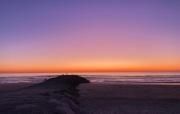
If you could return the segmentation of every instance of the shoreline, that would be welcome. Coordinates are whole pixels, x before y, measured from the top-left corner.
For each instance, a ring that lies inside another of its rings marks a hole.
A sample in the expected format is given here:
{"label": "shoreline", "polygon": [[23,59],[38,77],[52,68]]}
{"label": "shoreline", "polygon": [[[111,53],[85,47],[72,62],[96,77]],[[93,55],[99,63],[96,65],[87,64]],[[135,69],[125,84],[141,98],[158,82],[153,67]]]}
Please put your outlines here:
{"label": "shoreline", "polygon": [[2,83],[4,84],[0,84],[0,93],[12,92],[15,91],[26,88],[27,87],[34,85],[34,83]]}
{"label": "shoreline", "polygon": [[86,83],[88,82],[85,78],[79,77],[74,78],[74,76],[69,78],[63,75],[59,78],[52,78],[41,83],[35,84],[25,83],[0,85],[0,92],[3,94],[0,94],[0,113],[7,114],[11,113],[16,114],[16,113],[21,114],[27,113],[28,114],[38,113],[39,114],[44,113],[53,114],[57,113],[64,114],[155,114],[153,113],[162,114],[169,114],[173,113],[176,114],[180,113],[179,106],[180,108],[180,85],[161,85],[155,84],[155,85],[147,83],[146,84],[128,83],[119,84],[99,83]]}

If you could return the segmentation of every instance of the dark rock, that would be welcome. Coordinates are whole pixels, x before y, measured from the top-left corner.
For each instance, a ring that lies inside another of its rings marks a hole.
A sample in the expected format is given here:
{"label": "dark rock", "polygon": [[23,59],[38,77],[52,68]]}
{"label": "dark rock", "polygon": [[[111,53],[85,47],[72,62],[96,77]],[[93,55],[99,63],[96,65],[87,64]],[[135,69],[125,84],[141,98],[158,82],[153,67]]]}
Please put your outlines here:
{"label": "dark rock", "polygon": [[[48,85],[48,87],[57,86],[55,87],[60,86],[65,86],[63,85],[68,86],[66,85],[70,86],[74,86],[75,87],[82,83],[89,83],[89,80],[86,79],[77,75],[60,75],[54,78],[52,78],[43,82],[39,84],[38,85],[38,86],[42,85],[47,87]],[[69,88],[72,89],[72,87]]]}
{"label": "dark rock", "polygon": [[6,94],[0,96],[0,114],[82,114],[79,108],[77,99],[78,95],[78,91],[76,88],[79,84],[84,83],[88,83],[90,82],[86,79],[77,75],[61,75],[55,78],[52,78],[41,83],[10,93]]}

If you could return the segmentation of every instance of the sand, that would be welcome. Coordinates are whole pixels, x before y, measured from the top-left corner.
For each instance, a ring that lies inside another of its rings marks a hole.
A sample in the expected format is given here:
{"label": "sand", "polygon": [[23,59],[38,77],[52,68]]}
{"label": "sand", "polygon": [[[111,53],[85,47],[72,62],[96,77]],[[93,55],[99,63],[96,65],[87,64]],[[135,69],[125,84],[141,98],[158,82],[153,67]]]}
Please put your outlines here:
{"label": "sand", "polygon": [[[78,92],[76,88],[80,83],[88,83],[89,81],[83,78],[76,75],[69,75],[67,76],[63,75],[55,78],[52,78],[44,82],[37,84],[29,86],[23,85],[24,86],[22,89],[22,85],[20,86],[17,84],[18,87],[13,87],[10,85],[6,85],[6,89],[9,88],[9,91],[5,92],[1,92],[0,97],[0,114],[82,114],[80,109],[79,106],[77,98],[79,96]],[[4,90],[0,91],[4,91],[5,87],[0,87]]]}
{"label": "sand", "polygon": [[32,85],[35,83],[7,83],[5,84],[0,84],[0,93],[10,92],[18,90]]}
{"label": "sand", "polygon": [[[63,80],[59,82],[56,78],[55,82],[51,83],[43,83],[35,85],[31,84],[22,83],[18,84],[6,84],[0,85],[0,114],[180,114],[180,85],[170,85],[136,84],[112,84],[92,83],[88,83],[79,85],[77,90],[73,84],[73,86],[65,83],[70,83]],[[70,82],[73,83],[74,81]]]}
{"label": "sand", "polygon": [[84,113],[87,114],[180,114],[180,86],[178,85],[142,85],[134,84],[136,85],[124,84],[95,84],[91,83],[89,84],[83,84],[79,86],[80,94],[81,96],[79,100],[80,100],[81,109],[83,109]]}

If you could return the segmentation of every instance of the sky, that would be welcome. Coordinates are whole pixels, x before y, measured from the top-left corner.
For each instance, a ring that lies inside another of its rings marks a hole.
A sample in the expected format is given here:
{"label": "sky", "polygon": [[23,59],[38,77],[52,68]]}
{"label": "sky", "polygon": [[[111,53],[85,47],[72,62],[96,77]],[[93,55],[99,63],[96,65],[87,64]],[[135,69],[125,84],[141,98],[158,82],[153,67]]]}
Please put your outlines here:
{"label": "sky", "polygon": [[133,71],[138,72],[142,72],[146,71],[151,72],[167,72],[180,71],[180,0],[0,0],[0,73],[9,72],[128,72]]}

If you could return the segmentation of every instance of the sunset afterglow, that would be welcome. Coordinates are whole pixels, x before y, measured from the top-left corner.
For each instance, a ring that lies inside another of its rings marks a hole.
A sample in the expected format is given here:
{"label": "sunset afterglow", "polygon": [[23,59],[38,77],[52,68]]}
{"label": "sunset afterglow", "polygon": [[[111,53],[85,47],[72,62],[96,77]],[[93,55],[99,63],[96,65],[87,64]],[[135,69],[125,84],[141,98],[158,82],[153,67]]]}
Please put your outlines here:
{"label": "sunset afterglow", "polygon": [[21,72],[146,72],[180,72],[180,10],[180,1],[152,0],[111,0],[61,0],[29,0],[31,1],[18,0],[18,2],[0,1],[0,73]]}

